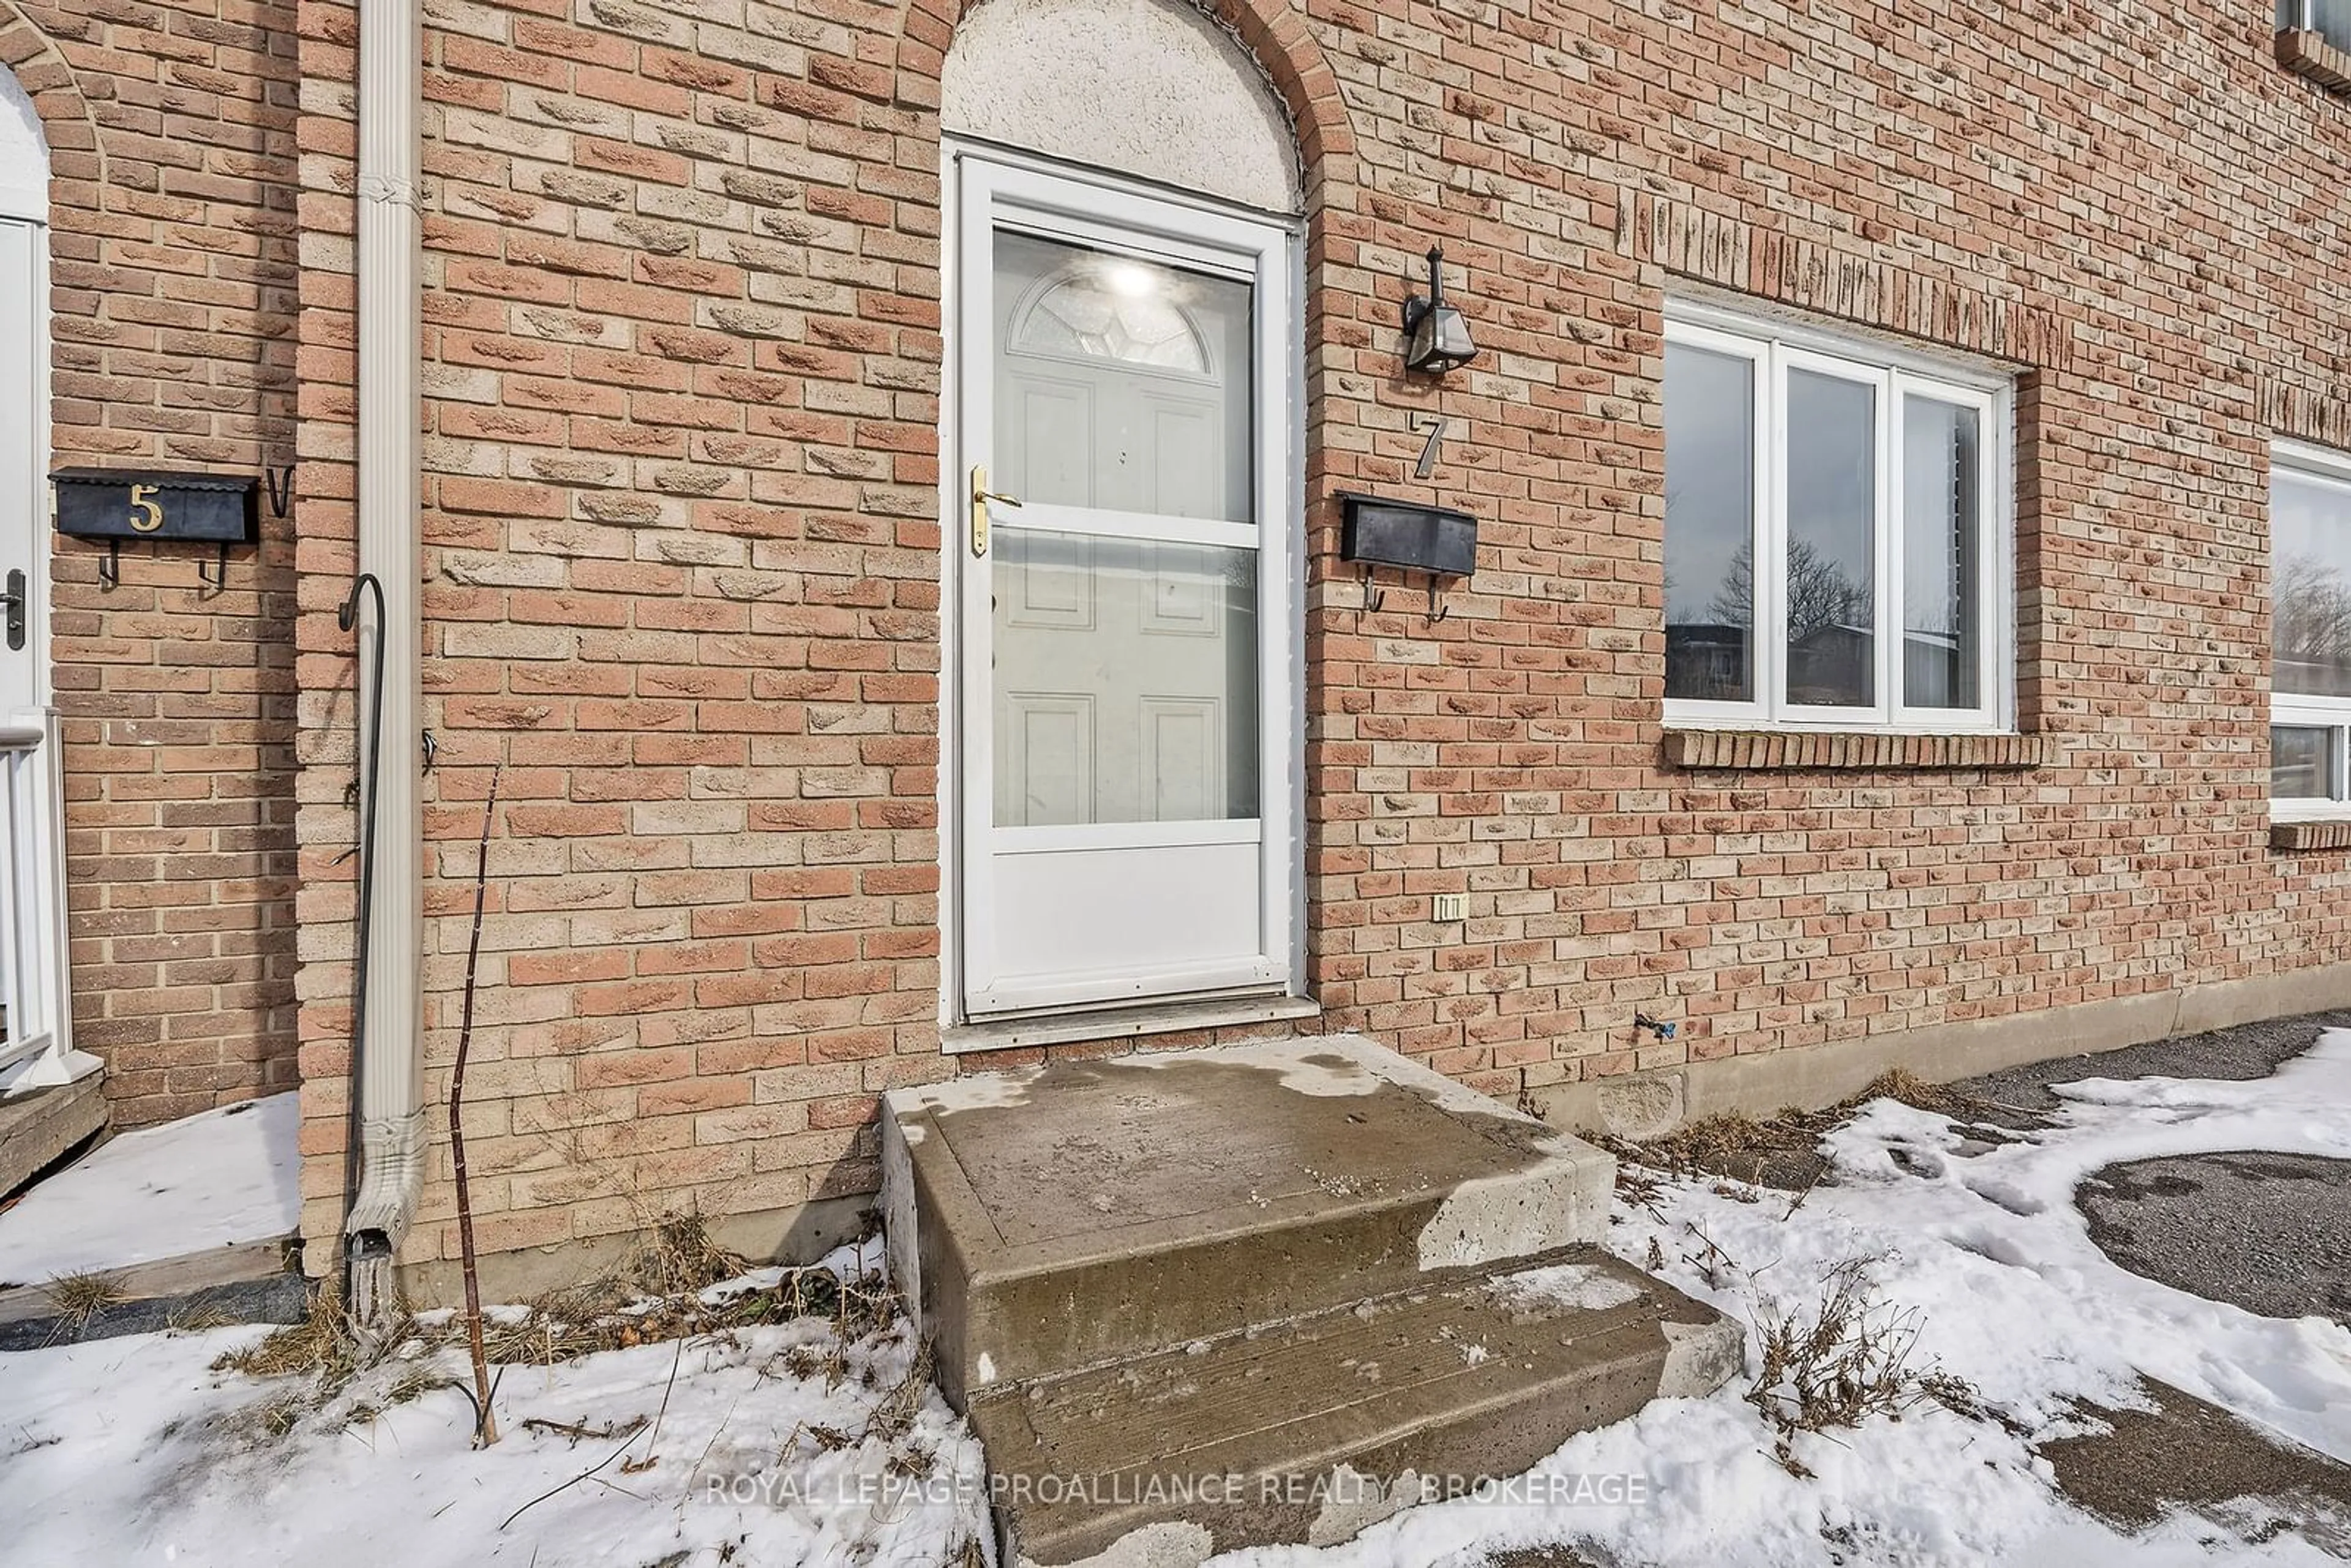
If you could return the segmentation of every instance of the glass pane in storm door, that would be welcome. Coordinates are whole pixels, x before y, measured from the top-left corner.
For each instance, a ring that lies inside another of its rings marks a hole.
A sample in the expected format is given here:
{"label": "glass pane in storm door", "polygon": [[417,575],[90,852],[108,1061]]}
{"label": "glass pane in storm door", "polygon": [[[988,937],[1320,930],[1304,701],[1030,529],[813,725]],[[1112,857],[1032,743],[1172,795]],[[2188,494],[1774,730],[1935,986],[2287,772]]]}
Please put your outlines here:
{"label": "glass pane in storm door", "polygon": [[[1259,815],[1258,551],[1183,538],[1185,520],[1253,522],[1251,290],[1248,283],[1003,230],[995,236],[994,481],[1027,506],[998,510],[991,557],[994,754],[992,821],[1004,827],[1246,819]],[[1069,510],[1126,514],[1118,533],[1089,531]]]}

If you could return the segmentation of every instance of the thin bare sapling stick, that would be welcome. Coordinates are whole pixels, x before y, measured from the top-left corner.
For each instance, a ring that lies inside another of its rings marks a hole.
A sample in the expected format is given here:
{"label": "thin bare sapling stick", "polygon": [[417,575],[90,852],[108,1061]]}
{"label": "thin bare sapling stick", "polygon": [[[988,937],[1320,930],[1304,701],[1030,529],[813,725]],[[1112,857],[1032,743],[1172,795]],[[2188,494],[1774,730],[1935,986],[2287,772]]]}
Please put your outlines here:
{"label": "thin bare sapling stick", "polygon": [[477,858],[473,919],[464,977],[461,1024],[449,1098],[449,1117],[468,1336],[475,1389],[477,1418],[475,1446],[482,1449],[497,1443],[498,1436],[492,1403],[493,1390],[487,1368],[462,1114],[465,1079],[472,1039],[478,960],[486,898],[486,859],[501,768],[494,766],[486,798]]}

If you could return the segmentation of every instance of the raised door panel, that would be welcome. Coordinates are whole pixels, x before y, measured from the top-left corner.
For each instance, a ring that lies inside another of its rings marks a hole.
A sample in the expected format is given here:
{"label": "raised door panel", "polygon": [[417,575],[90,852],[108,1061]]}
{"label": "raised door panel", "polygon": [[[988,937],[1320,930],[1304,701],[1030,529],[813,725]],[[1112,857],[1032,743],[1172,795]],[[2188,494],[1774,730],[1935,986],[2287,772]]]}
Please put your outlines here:
{"label": "raised door panel", "polygon": [[1214,698],[1147,696],[1140,703],[1140,768],[1145,809],[1151,821],[1185,821],[1220,818],[1228,815],[1220,754],[1218,702]]}
{"label": "raised door panel", "polygon": [[1013,691],[1002,699],[1009,716],[998,757],[999,822],[1008,826],[1058,826],[1093,821],[1094,705],[1090,695]]}

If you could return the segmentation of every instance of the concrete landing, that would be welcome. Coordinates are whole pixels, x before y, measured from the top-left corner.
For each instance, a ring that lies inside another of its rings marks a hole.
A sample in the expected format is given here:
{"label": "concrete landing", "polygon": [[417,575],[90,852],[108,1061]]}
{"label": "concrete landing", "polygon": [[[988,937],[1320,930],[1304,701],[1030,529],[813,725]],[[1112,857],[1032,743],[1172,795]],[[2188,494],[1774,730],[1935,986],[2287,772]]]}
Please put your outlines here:
{"label": "concrete landing", "polygon": [[884,1201],[894,1277],[935,1347],[938,1379],[952,1400],[993,1383],[1081,1367],[1599,1238],[1614,1176],[1611,1157],[1359,1038],[1331,1038],[1069,1062],[892,1092],[883,1124]]}
{"label": "concrete landing", "polygon": [[[1071,1563],[1129,1541],[1159,1566],[1249,1543],[1340,1539],[1404,1501],[1395,1476],[1500,1477],[1520,1472],[1575,1431],[1626,1416],[1659,1390],[1708,1392],[1738,1365],[1740,1338],[1709,1311],[1598,1253],[1614,1174],[1608,1155],[1357,1037],[1336,1037],[1073,1061],[892,1092],[883,1112],[883,1197],[893,1273],[934,1354],[938,1382],[980,1433],[999,1485],[1008,1562]],[[1244,1500],[1166,1497],[1167,1485],[1206,1476],[1267,1478],[1280,1496]],[[1545,1303],[1507,1281],[1533,1268],[1576,1285]],[[1387,1477],[1367,1500],[1363,1477]]]}

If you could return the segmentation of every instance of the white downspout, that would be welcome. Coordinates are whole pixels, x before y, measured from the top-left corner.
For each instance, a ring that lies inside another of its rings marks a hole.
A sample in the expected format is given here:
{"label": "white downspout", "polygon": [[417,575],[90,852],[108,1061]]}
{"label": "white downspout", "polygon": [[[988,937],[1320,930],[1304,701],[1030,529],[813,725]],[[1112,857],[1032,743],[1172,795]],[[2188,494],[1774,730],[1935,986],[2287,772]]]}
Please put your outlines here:
{"label": "white downspout", "polygon": [[[381,756],[376,785],[376,862],[371,889],[361,1094],[361,1181],[345,1228],[353,1312],[363,1322],[379,1322],[393,1304],[392,1260],[413,1218],[421,1191],[424,1148],[420,1018],[422,773],[418,515],[420,304],[420,33],[417,0],[359,0],[357,212],[357,570],[376,576],[383,594],[381,623],[360,620],[358,760],[372,725],[380,725]],[[369,672],[379,651],[385,661],[381,713],[369,714]]]}

